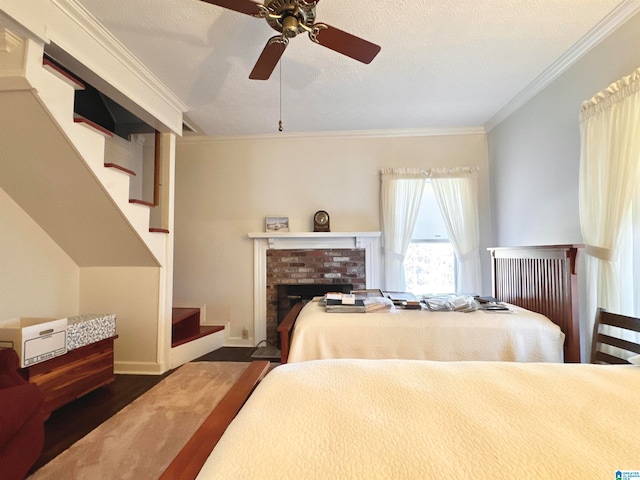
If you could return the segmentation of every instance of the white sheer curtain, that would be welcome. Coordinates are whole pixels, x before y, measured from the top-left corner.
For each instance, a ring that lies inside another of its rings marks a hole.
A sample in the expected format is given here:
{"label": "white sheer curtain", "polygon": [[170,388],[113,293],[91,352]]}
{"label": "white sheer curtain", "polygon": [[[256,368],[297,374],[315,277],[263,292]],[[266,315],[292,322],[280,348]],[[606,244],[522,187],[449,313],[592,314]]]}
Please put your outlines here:
{"label": "white sheer curtain", "polygon": [[385,289],[389,291],[405,291],[405,280],[403,263],[416,221],[420,203],[427,175],[425,171],[413,168],[381,169],[381,212],[384,258]]}
{"label": "white sheer curtain", "polygon": [[640,68],[632,74],[614,83],[583,104],[580,115],[581,145],[579,196],[580,220],[585,247],[586,259],[587,311],[588,333],[592,330],[596,306],[621,313],[620,276],[619,260],[622,234],[626,227],[624,222],[631,218],[630,208],[640,180]]}
{"label": "white sheer curtain", "polygon": [[479,228],[477,168],[458,167],[453,169],[431,169],[430,174],[431,182],[454,250],[458,261],[458,272],[456,289],[457,293],[482,294],[481,275],[481,267],[479,251]]}

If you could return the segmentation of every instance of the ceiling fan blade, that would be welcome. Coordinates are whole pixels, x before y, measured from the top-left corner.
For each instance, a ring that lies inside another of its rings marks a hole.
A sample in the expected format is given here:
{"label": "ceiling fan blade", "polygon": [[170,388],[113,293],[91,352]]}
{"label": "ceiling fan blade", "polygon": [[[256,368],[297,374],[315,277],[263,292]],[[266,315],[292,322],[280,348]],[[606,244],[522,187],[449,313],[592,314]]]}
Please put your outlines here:
{"label": "ceiling fan blade", "polygon": [[276,36],[269,39],[262,52],[249,77],[250,79],[261,80],[267,80],[275,68],[284,52],[288,44],[288,39],[281,36]]}
{"label": "ceiling fan blade", "polygon": [[316,24],[314,30],[317,26],[316,42],[323,46],[350,57],[363,63],[368,64],[374,59],[381,49],[381,47],[368,41],[326,24]]}
{"label": "ceiling fan blade", "polygon": [[201,1],[222,7],[235,11],[249,15],[259,15],[261,11],[258,7],[258,5],[262,5],[251,0],[201,0]]}

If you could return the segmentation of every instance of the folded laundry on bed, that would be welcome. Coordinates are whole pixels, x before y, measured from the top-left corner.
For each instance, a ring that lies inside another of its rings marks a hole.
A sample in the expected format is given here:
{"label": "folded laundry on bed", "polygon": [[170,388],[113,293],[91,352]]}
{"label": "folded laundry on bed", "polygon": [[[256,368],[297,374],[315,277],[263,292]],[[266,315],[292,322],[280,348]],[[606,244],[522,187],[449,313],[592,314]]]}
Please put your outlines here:
{"label": "folded laundry on bed", "polygon": [[357,303],[333,303],[337,301],[327,299],[326,307],[326,311],[330,313],[362,313],[383,311],[391,309],[394,306],[390,299],[383,297],[368,297],[361,299],[357,299]]}
{"label": "folded laundry on bed", "polygon": [[498,299],[492,296],[474,296],[474,298],[480,305],[489,303],[490,304],[499,302]]}
{"label": "folded laundry on bed", "polygon": [[400,306],[405,302],[410,301],[414,301],[418,300],[414,294],[410,292],[406,292],[384,291],[384,295],[392,301],[395,305]]}
{"label": "folded laundry on bed", "polygon": [[449,294],[445,295],[440,295],[425,297],[423,301],[429,310],[436,311],[448,311],[469,312],[478,310],[479,306],[478,302],[471,296],[450,294]]}
{"label": "folded laundry on bed", "polygon": [[365,305],[364,301],[366,297],[362,296],[357,296],[354,294],[345,294],[327,294],[326,299],[326,305],[350,305],[363,306]]}
{"label": "folded laundry on bed", "polygon": [[422,303],[418,300],[411,300],[407,301],[404,301],[400,304],[401,308],[406,309],[422,309]]}
{"label": "folded laundry on bed", "polygon": [[481,304],[479,308],[482,310],[489,311],[508,311],[509,309],[506,305],[499,303],[487,303],[485,304]]}

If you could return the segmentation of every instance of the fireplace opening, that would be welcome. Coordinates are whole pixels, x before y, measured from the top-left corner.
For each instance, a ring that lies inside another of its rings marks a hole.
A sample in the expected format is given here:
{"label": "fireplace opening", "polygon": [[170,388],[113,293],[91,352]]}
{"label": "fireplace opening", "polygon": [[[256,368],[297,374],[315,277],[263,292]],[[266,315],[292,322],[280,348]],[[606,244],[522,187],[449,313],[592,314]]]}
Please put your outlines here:
{"label": "fireplace opening", "polygon": [[[283,284],[277,285],[277,325],[279,326],[287,314],[294,305],[299,302],[305,302],[309,301],[315,297],[324,295],[328,292],[335,292],[348,293],[353,289],[353,285],[349,283],[341,284]],[[280,339],[278,335],[277,340],[278,348],[281,348]]]}

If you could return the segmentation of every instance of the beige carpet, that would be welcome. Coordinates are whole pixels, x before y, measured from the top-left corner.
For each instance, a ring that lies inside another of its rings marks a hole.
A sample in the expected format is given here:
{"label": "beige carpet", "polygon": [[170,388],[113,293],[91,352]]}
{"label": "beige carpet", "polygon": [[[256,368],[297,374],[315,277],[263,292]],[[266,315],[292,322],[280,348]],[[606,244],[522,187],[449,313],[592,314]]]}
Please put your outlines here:
{"label": "beige carpet", "polygon": [[83,480],[120,479],[150,480],[158,478],[243,371],[250,364],[235,362],[196,362],[183,365],[176,371],[30,476],[28,480],[63,479]]}

